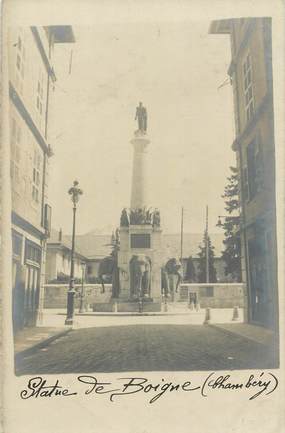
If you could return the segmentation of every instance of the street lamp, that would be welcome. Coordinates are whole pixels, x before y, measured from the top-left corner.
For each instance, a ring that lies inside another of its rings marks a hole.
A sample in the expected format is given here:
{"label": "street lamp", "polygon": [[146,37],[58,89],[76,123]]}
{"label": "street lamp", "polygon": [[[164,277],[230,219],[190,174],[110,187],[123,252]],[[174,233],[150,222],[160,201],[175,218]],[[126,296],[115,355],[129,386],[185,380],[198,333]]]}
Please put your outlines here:
{"label": "street lamp", "polygon": [[74,298],[75,294],[74,277],[74,263],[75,241],[75,237],[76,215],[77,204],[80,196],[84,192],[78,187],[79,183],[77,180],[75,180],[72,187],[68,190],[68,193],[71,197],[73,204],[73,223],[72,238],[71,261],[70,278],[69,289],[67,295],[67,314],[65,322],[66,325],[73,325],[74,307]]}
{"label": "street lamp", "polygon": [[226,215],[228,216],[220,215],[218,217],[218,221],[216,225],[216,226],[221,227],[223,226],[222,222],[222,218],[225,219],[232,219],[234,222],[234,220],[239,221],[240,217],[241,216],[234,216]]}
{"label": "street lamp", "polygon": [[81,262],[82,275],[81,286],[80,303],[79,313],[83,313],[85,312],[84,305],[84,300],[85,296],[84,289],[84,284],[85,274],[86,264],[85,262]]}

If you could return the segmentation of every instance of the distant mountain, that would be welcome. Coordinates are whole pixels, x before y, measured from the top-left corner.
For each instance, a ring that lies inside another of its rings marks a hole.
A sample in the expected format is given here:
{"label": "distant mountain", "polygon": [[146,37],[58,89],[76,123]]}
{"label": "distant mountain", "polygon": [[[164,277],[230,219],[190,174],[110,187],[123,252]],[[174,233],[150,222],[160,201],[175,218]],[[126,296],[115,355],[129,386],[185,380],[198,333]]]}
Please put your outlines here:
{"label": "distant mountain", "polygon": [[[76,244],[82,253],[88,257],[105,256],[109,254],[111,250],[110,242],[111,240],[111,232],[108,234],[96,234],[96,230],[82,235],[78,235],[76,238]],[[166,257],[180,257],[180,234],[162,233],[162,254]],[[186,257],[192,256],[197,257],[199,250],[199,246],[203,240],[203,233],[184,233],[183,240],[183,256]],[[223,234],[214,233],[209,236],[215,249],[215,256],[220,258],[223,248],[223,241],[224,237]]]}
{"label": "distant mountain", "polygon": [[94,235],[107,235],[111,236],[112,233],[115,229],[115,227],[111,225],[107,225],[101,228],[97,228],[86,233],[81,236]]}
{"label": "distant mountain", "polygon": [[[76,250],[87,258],[103,257],[109,255],[111,251],[111,241],[112,227],[107,234],[104,233],[107,228],[107,226],[101,230],[93,230],[85,234],[76,236]],[[180,250],[181,246],[180,233],[162,233],[162,248],[161,253],[165,258],[180,257],[181,252]],[[197,257],[199,250],[199,245],[201,245],[203,240],[203,233],[184,233],[183,240],[183,257],[188,257],[191,255]],[[209,233],[216,257],[220,257],[224,247],[223,242],[224,237],[223,233]],[[62,243],[69,247],[71,246],[71,236],[62,234]],[[59,242],[59,234],[56,230],[52,230],[52,234],[49,243],[55,242]]]}

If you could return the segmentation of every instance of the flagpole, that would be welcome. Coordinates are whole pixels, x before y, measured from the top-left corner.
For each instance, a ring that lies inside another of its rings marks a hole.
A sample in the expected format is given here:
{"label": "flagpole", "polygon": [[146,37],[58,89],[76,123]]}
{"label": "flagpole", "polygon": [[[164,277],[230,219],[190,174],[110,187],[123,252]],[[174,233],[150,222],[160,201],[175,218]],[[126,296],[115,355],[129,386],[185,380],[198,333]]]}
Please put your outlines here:
{"label": "flagpole", "polygon": [[206,222],[205,239],[205,243],[206,261],[206,283],[209,283],[209,244],[208,227],[208,204],[206,207]]}
{"label": "flagpole", "polygon": [[184,209],[182,206],[181,213],[181,237],[180,254],[180,260],[182,265],[183,265],[182,261],[183,257],[183,232],[184,216]]}

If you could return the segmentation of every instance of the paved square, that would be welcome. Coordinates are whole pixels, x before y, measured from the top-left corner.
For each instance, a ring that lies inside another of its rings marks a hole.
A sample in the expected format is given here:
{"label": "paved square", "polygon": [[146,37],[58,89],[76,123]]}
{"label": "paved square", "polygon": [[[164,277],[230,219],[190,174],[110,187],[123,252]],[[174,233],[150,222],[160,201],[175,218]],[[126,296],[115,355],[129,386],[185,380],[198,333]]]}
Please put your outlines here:
{"label": "paved square", "polygon": [[36,350],[33,354],[16,360],[16,374],[36,374],[102,372],[145,371],[184,371],[246,369],[263,369],[276,367],[275,355],[272,347],[253,342],[238,336],[230,335],[209,326],[191,325],[166,325],[140,324],[120,326],[98,327],[74,330],[65,336],[55,341],[45,348]]}

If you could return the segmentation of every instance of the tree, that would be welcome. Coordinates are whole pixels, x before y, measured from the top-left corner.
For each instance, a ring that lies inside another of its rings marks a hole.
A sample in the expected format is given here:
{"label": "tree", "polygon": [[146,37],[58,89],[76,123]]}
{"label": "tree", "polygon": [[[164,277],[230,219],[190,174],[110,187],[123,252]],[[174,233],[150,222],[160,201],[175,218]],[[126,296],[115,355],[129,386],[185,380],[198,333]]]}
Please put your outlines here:
{"label": "tree", "polygon": [[116,298],[119,295],[120,287],[119,269],[118,264],[118,253],[120,249],[120,240],[119,229],[117,228],[114,235],[112,232],[112,236],[111,240],[112,248],[111,257],[113,258],[112,279],[112,296]]}
{"label": "tree", "polygon": [[186,267],[185,280],[191,282],[191,283],[196,282],[196,272],[192,256],[190,256],[187,260]]}
{"label": "tree", "polygon": [[198,281],[201,283],[206,283],[206,240],[208,243],[208,252],[209,274],[209,283],[213,283],[217,282],[216,271],[214,264],[214,247],[211,242],[211,240],[209,236],[205,230],[205,232],[203,238],[203,243],[199,246],[200,250],[198,254],[199,259],[198,266]]}
{"label": "tree", "polygon": [[[239,188],[239,180],[238,169],[230,166],[231,174],[227,179],[228,183],[225,187],[224,193],[222,196],[225,202],[225,209],[229,216],[225,218],[223,223],[219,225],[224,229],[225,238],[223,241],[225,248],[221,255],[225,263],[225,274],[231,276],[234,281],[241,281],[241,249],[240,226],[240,218],[239,213],[240,211]],[[239,215],[231,215],[233,214],[237,214]]]}
{"label": "tree", "polygon": [[112,233],[111,240],[111,248],[112,246],[111,256],[115,257],[117,260],[117,254],[120,248],[120,240],[119,229],[117,228],[114,234],[114,230]]}

